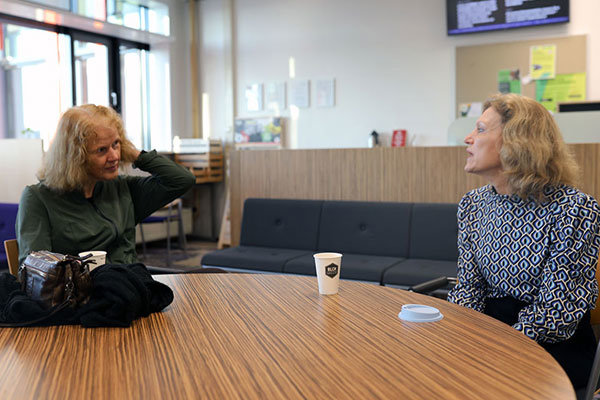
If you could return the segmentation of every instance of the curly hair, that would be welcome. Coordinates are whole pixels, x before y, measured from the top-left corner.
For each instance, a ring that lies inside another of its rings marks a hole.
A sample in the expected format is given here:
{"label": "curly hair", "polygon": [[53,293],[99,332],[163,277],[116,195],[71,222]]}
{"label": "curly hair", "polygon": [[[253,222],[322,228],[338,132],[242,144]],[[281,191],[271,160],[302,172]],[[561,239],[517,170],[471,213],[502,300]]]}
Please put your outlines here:
{"label": "curly hair", "polygon": [[534,100],[526,97],[514,94],[498,94],[488,99],[484,104],[484,111],[491,107],[500,115],[503,124],[502,133],[502,146],[500,152],[500,157],[504,173],[513,192],[524,199],[531,197],[539,201],[543,199],[543,191],[546,186],[554,186],[562,184],[575,187],[579,171],[578,166],[563,139],[559,129],[552,115],[540,104]]}
{"label": "curly hair", "polygon": [[121,151],[120,166],[135,161],[136,150],[134,145],[127,139],[121,117],[111,108],[99,105],[87,104],[70,108],[60,117],[55,136],[48,151],[45,155],[38,177],[47,187],[60,191],[82,190],[84,185],[89,179],[87,162],[88,158],[88,145],[96,136],[96,129],[99,124],[115,127],[121,143]]}

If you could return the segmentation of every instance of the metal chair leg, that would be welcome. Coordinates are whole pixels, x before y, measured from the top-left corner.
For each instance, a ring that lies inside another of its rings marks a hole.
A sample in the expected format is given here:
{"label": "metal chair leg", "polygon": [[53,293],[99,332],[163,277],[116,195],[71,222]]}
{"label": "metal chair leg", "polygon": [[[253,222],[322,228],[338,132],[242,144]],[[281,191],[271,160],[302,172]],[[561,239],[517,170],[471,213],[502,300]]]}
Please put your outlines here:
{"label": "metal chair leg", "polygon": [[167,266],[170,267],[171,265],[171,256],[170,258],[171,242],[170,230],[171,220],[171,206],[169,206],[167,218]]}
{"label": "metal chair leg", "polygon": [[142,242],[142,247],[143,259],[146,259],[146,244],[143,231],[143,223],[141,222],[140,221],[139,225]]}
{"label": "metal chair leg", "polygon": [[183,251],[185,255],[186,253],[186,248],[187,246],[185,232],[183,223],[183,219],[182,202],[180,199],[178,202],[178,234],[179,246]]}

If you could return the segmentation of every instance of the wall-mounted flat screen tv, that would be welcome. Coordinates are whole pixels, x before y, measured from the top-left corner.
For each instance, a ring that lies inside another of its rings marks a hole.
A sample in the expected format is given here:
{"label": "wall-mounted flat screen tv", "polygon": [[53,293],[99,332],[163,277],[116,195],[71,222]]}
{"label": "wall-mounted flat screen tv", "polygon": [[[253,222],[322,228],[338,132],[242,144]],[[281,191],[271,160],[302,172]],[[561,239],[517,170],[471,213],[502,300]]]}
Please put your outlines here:
{"label": "wall-mounted flat screen tv", "polygon": [[453,35],[534,26],[550,24],[565,23],[569,21],[569,0],[447,0],[447,29],[448,35]]}

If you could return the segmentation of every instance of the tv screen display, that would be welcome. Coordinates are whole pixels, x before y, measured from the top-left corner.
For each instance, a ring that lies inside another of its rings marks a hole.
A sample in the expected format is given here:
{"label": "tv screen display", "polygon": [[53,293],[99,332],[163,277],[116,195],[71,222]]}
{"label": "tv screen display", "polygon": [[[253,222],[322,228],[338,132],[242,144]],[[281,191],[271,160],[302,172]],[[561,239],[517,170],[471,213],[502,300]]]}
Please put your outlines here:
{"label": "tv screen display", "polygon": [[549,24],[564,23],[569,22],[569,0],[447,0],[447,29],[448,35],[453,35],[486,31],[516,28]]}

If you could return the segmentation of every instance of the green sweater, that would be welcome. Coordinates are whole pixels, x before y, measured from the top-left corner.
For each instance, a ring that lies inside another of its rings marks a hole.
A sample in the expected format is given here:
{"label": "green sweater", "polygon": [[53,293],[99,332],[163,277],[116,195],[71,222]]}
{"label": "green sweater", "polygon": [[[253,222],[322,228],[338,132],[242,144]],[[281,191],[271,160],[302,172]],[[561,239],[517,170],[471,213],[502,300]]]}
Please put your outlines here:
{"label": "green sweater", "polygon": [[48,250],[59,253],[76,255],[80,252],[91,250],[107,250],[107,262],[127,264],[136,262],[135,237],[135,225],[158,209],[187,192],[195,182],[193,174],[167,158],[154,152],[142,152],[133,166],[152,175],[147,177],[121,176],[113,180],[97,182],[91,199],[86,199],[81,191],[59,192],[46,187],[43,182],[26,187],[21,197],[16,224],[16,232],[19,248],[19,263],[23,262],[26,257],[31,251]]}

